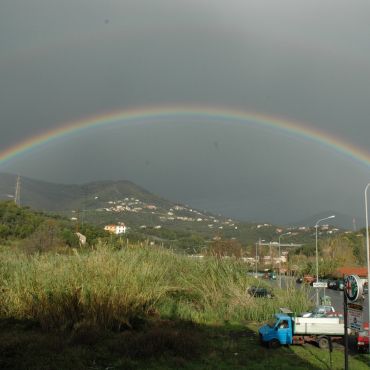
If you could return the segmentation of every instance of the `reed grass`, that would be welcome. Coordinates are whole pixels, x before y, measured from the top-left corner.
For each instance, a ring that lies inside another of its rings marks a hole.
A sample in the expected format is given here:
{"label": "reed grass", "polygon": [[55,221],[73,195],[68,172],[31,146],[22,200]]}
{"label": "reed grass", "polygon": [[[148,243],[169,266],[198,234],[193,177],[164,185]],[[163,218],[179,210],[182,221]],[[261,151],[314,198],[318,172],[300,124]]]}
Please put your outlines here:
{"label": "reed grass", "polygon": [[66,329],[73,328],[82,323],[105,328],[114,329],[133,326],[138,319],[146,319],[152,316],[181,320],[189,320],[200,323],[216,323],[247,320],[262,321],[267,319],[281,307],[289,307],[294,311],[303,311],[307,308],[308,302],[305,292],[292,289],[277,291],[275,299],[254,298],[245,293],[248,287],[256,284],[255,278],[246,275],[246,266],[237,260],[208,257],[202,260],[195,260],[158,247],[128,247],[120,250],[104,245],[100,245],[90,252],[59,255],[50,253],[29,255],[9,249],[0,250],[0,317],[36,320],[44,329]]}

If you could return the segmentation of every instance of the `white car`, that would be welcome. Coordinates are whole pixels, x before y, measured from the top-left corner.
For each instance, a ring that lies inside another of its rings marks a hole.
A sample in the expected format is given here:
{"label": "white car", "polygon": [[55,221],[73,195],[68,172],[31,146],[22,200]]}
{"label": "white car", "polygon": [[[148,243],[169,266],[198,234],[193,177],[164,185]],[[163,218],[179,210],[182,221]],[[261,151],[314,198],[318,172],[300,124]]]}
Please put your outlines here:
{"label": "white car", "polygon": [[321,305],[323,306],[318,306],[314,308],[311,312],[308,312],[302,313],[302,317],[308,318],[309,317],[325,317],[336,316],[336,312],[333,306]]}

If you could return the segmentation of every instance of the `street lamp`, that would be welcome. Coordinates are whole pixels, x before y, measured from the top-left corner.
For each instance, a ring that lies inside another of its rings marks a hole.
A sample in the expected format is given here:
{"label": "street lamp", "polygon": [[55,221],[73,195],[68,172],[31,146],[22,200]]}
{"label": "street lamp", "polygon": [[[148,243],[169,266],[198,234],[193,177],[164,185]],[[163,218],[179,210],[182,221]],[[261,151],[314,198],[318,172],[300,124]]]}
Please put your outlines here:
{"label": "street lamp", "polygon": [[[370,285],[370,263],[369,236],[368,216],[368,212],[367,191],[370,185],[370,183],[369,182],[366,186],[364,194],[365,194],[365,209],[366,229],[366,249],[367,259],[368,279],[368,288]],[[368,321],[370,325],[370,295],[368,292]],[[370,339],[370,329],[368,332],[369,338]],[[370,352],[370,341],[369,342],[369,354]]]}
{"label": "street lamp", "polygon": [[[315,225],[316,231],[316,282],[319,282],[319,276],[318,259],[318,227],[320,222],[326,220],[330,219],[335,218],[335,215],[331,215],[331,216],[321,219],[318,220]],[[318,307],[319,303],[319,292],[317,287],[316,289],[316,304]]]}
{"label": "street lamp", "polygon": [[258,246],[262,243],[260,242],[264,242],[265,241],[260,239],[258,240],[260,241],[256,242],[256,248],[255,265],[255,270],[256,268],[255,276],[257,279],[258,275],[258,265],[257,261],[259,260],[258,253]]}
{"label": "street lamp", "polygon": [[290,233],[292,232],[289,232],[282,234],[279,236],[279,240],[278,244],[279,242],[278,248],[279,246],[279,286],[281,289],[281,275],[280,271],[281,267],[281,238],[284,236],[292,234]]}
{"label": "street lamp", "polygon": [[258,255],[258,242],[256,242],[256,248],[255,263],[255,278],[259,277],[258,276],[258,267],[257,263]]}

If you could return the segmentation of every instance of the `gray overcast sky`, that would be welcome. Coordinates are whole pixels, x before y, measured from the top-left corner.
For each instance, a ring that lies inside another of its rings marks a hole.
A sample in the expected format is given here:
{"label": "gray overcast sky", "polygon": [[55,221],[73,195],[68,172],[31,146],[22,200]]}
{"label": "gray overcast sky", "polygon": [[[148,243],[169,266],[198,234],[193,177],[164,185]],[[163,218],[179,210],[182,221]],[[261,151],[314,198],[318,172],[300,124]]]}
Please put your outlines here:
{"label": "gray overcast sky", "polygon": [[[286,117],[340,137],[355,146],[367,150],[370,133],[370,2],[366,0],[227,0],[115,0],[2,0],[0,6],[0,151],[25,139],[74,120],[112,110],[151,105],[190,104],[219,106]],[[370,179],[370,169],[359,165],[329,149],[276,132],[227,123],[187,122],[180,118],[173,121],[153,124],[135,124],[91,130],[52,142],[0,166],[0,171],[17,172],[25,176],[57,182],[74,183],[103,179],[129,179],[157,194],[202,208],[247,220],[265,220],[280,223],[296,221],[318,213],[331,210],[359,218],[363,216],[363,188]]]}

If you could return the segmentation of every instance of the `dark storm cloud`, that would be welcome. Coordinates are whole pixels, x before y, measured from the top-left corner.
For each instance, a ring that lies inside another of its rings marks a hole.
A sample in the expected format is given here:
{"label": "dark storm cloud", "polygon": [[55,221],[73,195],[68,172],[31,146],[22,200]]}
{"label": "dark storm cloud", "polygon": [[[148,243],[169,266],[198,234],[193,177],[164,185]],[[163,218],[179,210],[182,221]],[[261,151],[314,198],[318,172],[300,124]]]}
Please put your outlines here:
{"label": "dark storm cloud", "polygon": [[[0,150],[30,136],[72,120],[110,110],[136,106],[196,103],[200,105],[225,106],[258,111],[300,121],[366,148],[369,134],[370,52],[368,45],[370,4],[365,0],[350,2],[342,0],[319,1],[291,0],[277,1],[139,1],[66,1],[6,0],[1,3],[0,22]],[[78,182],[107,178],[127,178],[164,196],[243,218],[269,218],[277,222],[331,209],[338,209],[355,213],[361,212],[361,202],[355,197],[369,177],[368,170],[317,146],[277,134],[233,126],[196,125],[177,122],[172,125],[130,126],[120,130],[107,128],[72,136],[65,140],[52,143],[8,164],[4,169],[43,179],[67,182]],[[95,168],[89,167],[93,157]]]}

